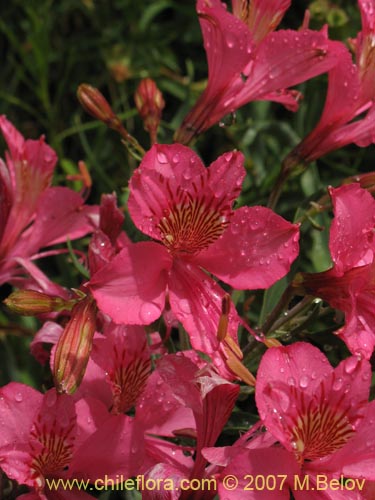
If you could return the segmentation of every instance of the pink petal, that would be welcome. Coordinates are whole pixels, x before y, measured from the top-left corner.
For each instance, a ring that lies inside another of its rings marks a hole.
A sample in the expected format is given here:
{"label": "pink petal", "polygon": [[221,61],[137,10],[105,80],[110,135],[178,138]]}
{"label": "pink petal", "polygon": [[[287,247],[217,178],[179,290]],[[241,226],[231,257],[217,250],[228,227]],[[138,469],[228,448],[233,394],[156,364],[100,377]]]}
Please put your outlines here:
{"label": "pink petal", "polygon": [[271,101],[276,102],[281,104],[290,111],[295,112],[299,109],[299,101],[304,97],[299,91],[286,89],[281,89],[276,91],[269,93],[263,96],[262,100]]}
{"label": "pink petal", "polygon": [[231,205],[234,200],[239,196],[246,173],[244,166],[244,157],[242,153],[237,151],[225,153],[216,159],[208,168],[208,185],[211,189],[215,197],[219,198],[225,196],[228,204]]}
{"label": "pink petal", "polygon": [[34,419],[39,410],[42,403],[43,396],[36,390],[28,386],[16,382],[12,382],[0,389],[0,453],[1,467],[8,477],[15,480],[20,484],[33,484],[30,473],[30,448],[29,446],[30,434]]}
{"label": "pink petal", "polygon": [[202,453],[202,448],[213,446],[216,442],[231,414],[239,393],[239,386],[234,384],[224,383],[216,386],[212,390],[207,393],[203,399],[203,407],[201,412],[195,414],[197,426],[197,441],[195,462],[192,476],[203,476],[203,472],[207,461]]}
{"label": "pink petal", "polygon": [[101,310],[112,318],[116,323],[133,324],[150,324],[160,316],[164,307],[168,271],[171,266],[171,258],[163,246],[153,242],[141,242],[135,244],[131,244],[124,248],[110,263],[99,270],[92,278],[88,284]]}
{"label": "pink petal", "polygon": [[121,210],[117,206],[117,199],[115,194],[104,194],[101,199],[100,210],[100,228],[102,232],[108,236],[112,244],[115,245],[117,239],[121,232],[122,227],[124,220],[124,216]]}
{"label": "pink petal", "polygon": [[339,364],[334,370],[330,377],[323,378],[322,387],[326,395],[329,395],[329,403],[331,407],[336,407],[338,411],[345,413],[346,417],[352,424],[355,429],[361,424],[357,423],[362,419],[368,405],[368,400],[370,393],[371,367],[368,361],[357,356],[350,356]]}
{"label": "pink petal", "polygon": [[86,440],[103,425],[110,416],[107,408],[103,402],[94,397],[82,397],[75,403],[77,429],[75,439],[75,449],[78,449],[81,445],[85,446]]}
{"label": "pink petal", "polygon": [[88,233],[93,231],[93,227],[89,220],[89,216],[97,212],[97,207],[91,207],[83,205],[83,200],[79,194],[67,188],[61,187],[55,187],[47,190],[41,197],[37,209],[35,222],[23,235],[17,249],[18,253],[26,253],[30,255],[43,247],[59,243],[64,242],[68,239],[72,240],[83,236]]}
{"label": "pink petal", "polygon": [[237,95],[235,99],[235,107],[241,106],[247,102],[257,99],[263,99],[263,96],[271,92],[290,87],[314,77],[329,70],[335,65],[343,50],[342,43],[329,41],[325,33],[312,31],[307,29],[298,32],[291,30],[280,30],[267,36],[259,45],[254,64],[250,66],[246,74],[248,78],[244,87]]}
{"label": "pink petal", "polygon": [[337,64],[329,71],[328,78],[328,87],[326,99],[322,115],[315,129],[321,130],[320,139],[324,140],[327,133],[331,130],[335,130],[338,126],[346,123],[355,117],[357,110],[362,104],[359,99],[360,95],[360,81],[358,68],[353,64],[352,55],[343,46]]}
{"label": "pink petal", "polygon": [[[144,444],[143,432],[135,424],[133,419],[124,415],[112,415],[92,434],[77,451],[74,455],[70,465],[71,477],[84,477],[91,480],[107,477],[117,479],[116,475],[122,474],[126,477],[136,476],[143,462]],[[110,454],[107,450],[111,450]]]}
{"label": "pink petal", "polygon": [[0,128],[3,135],[7,143],[10,153],[14,158],[19,159],[20,153],[23,149],[25,141],[24,137],[22,135],[13,125],[6,117],[5,115],[0,115]]}
{"label": "pink petal", "polygon": [[368,264],[373,261],[375,246],[373,229],[375,222],[375,201],[371,195],[367,190],[363,189],[357,184],[351,184],[335,189],[330,189],[330,193],[333,205],[334,216],[330,231],[330,251],[334,264],[335,273],[338,275],[354,267]]}
{"label": "pink petal", "polygon": [[[307,343],[297,342],[287,347],[271,348],[266,351],[262,358],[258,369],[256,389],[256,402],[259,414],[269,431],[292,452],[290,431],[294,426],[294,419],[298,415],[300,400],[296,398],[295,393],[299,391],[313,398],[323,379],[332,373],[333,369],[327,359],[318,349]],[[280,414],[283,418],[279,419]]]}
{"label": "pink petal", "polygon": [[140,230],[155,239],[162,239],[158,225],[161,219],[168,214],[172,206],[179,203],[179,196],[183,193],[189,193],[192,197],[197,198],[197,190],[201,190],[202,178],[206,177],[207,173],[202,162],[193,150],[179,144],[169,145],[162,145],[156,144],[146,153],[139,167],[134,173],[130,181],[130,194],[128,204],[129,211],[133,221]]}
{"label": "pink petal", "polygon": [[165,440],[153,437],[148,434],[145,440],[146,452],[146,460],[148,461],[143,464],[143,470],[147,470],[155,466],[155,464],[165,464],[177,469],[179,472],[188,476],[193,466],[194,462],[192,456],[194,449],[187,446],[184,447]]}
{"label": "pink petal", "polygon": [[[180,482],[188,479],[188,476],[178,468],[168,464],[159,463],[147,472],[144,477],[144,480],[151,479],[156,482],[161,479],[160,488],[156,489],[145,488],[142,492],[142,500],[179,500],[181,497]],[[170,490],[170,485],[172,482],[174,487]]]}
{"label": "pink petal", "polygon": [[191,428],[195,429],[195,421],[191,409],[175,397],[171,384],[163,380],[158,370],[152,373],[147,382],[146,387],[138,401],[136,409],[136,418],[149,434],[164,436],[175,436],[174,431],[181,429]]}
{"label": "pink petal", "polygon": [[43,347],[45,343],[52,344],[52,345],[56,344],[61,335],[63,328],[62,326],[54,322],[50,321],[46,321],[34,337],[30,345],[30,349],[32,354],[41,364],[45,364],[48,360],[51,354]]}
{"label": "pink petal", "polygon": [[[171,307],[176,317],[183,325],[189,335],[192,347],[205,353],[211,355],[220,348],[217,338],[217,332],[221,311],[222,299],[225,293],[214,280],[196,266],[175,258],[169,281],[169,296]],[[229,319],[229,335],[237,342],[238,315],[232,303]],[[216,359],[216,366],[220,367],[220,359]]]}
{"label": "pink petal", "polygon": [[195,363],[181,353],[176,354],[171,354],[162,358],[158,364],[158,372],[164,381],[168,383],[176,399],[185,406],[191,408],[194,413],[200,413],[202,400],[200,392],[195,380],[199,369]]}
{"label": "pink petal", "polygon": [[7,167],[5,163],[0,158],[0,242],[6,227],[7,220],[12,206],[13,200],[13,194],[9,172]]}
{"label": "pink petal", "polygon": [[372,105],[365,117],[343,127],[333,134],[332,140],[337,144],[336,148],[342,147],[348,144],[353,143],[361,147],[366,147],[375,142],[375,135],[374,131],[375,121],[375,105]]}
{"label": "pink petal", "polygon": [[283,17],[286,11],[290,6],[292,0],[270,0],[266,2],[262,0],[252,0],[249,7],[248,3],[241,0],[232,0],[233,12],[236,16],[246,22],[254,39],[257,43],[263,39],[268,33],[276,29]]}
{"label": "pink petal", "polygon": [[209,4],[203,0],[198,0],[197,7],[208,63],[208,83],[207,87],[183,122],[175,137],[176,142],[188,143],[192,138],[208,128],[219,120],[222,116],[233,111],[233,103],[237,92],[245,85],[240,75],[253,56],[254,46],[252,37],[246,25],[240,20],[228,12],[220,0],[212,0]]}
{"label": "pink petal", "polygon": [[206,97],[216,95],[226,88],[229,78],[233,75],[239,74],[249,60],[253,47],[253,39],[246,25],[240,20],[228,12],[224,6],[219,0],[212,0],[209,4],[204,0],[198,0],[197,7],[208,63],[209,84],[205,92]]}
{"label": "pink petal", "polygon": [[101,269],[102,267],[110,262],[116,254],[115,250],[109,238],[106,234],[101,231],[96,231],[93,235],[90,241],[89,248],[89,252],[88,256],[90,273],[93,275]]}
{"label": "pink petal", "polygon": [[13,187],[13,205],[9,215],[6,229],[3,236],[2,246],[11,247],[17,239],[19,234],[31,220],[37,205],[40,196],[50,185],[54,169],[57,159],[56,153],[45,143],[43,137],[39,141],[33,140],[29,140],[25,141],[22,136],[8,120],[4,116],[0,116],[0,128],[8,145],[10,153],[7,157],[7,162]]}
{"label": "pink petal", "polygon": [[[221,498],[227,498],[231,500],[266,500],[270,499],[281,500],[287,500],[291,497],[289,488],[293,487],[294,477],[299,471],[298,465],[292,454],[280,448],[269,448],[254,450],[246,450],[239,453],[221,473],[218,479],[219,483],[218,492]],[[272,484],[267,488],[260,485],[256,488],[255,479],[256,477],[265,478],[270,477],[275,478],[275,489]],[[234,476],[235,480],[238,480],[238,486],[232,490],[228,491],[225,486],[233,486],[233,481],[230,476]],[[285,481],[281,482],[286,475]],[[253,483],[250,482],[253,477]],[[246,496],[243,494],[246,490]]]}
{"label": "pink petal", "polygon": [[334,268],[328,271],[320,273],[303,275],[306,289],[327,301],[333,307],[342,310],[345,314],[345,326],[336,332],[344,341],[353,354],[359,354],[369,359],[373,351],[375,343],[375,318],[373,306],[375,271],[374,262],[363,266],[350,269],[341,276],[337,276]]}
{"label": "pink petal", "polygon": [[[375,318],[373,309],[365,310],[358,305],[358,307],[354,306],[352,311],[348,311],[346,315],[346,324],[335,333],[343,340],[352,354],[363,356],[365,359],[370,360],[375,347]],[[372,303],[373,294],[370,294],[370,299]]]}
{"label": "pink petal", "polygon": [[[109,385],[106,379],[105,371],[93,361],[94,360],[90,357],[82,382],[73,396],[75,400],[95,398],[99,405],[103,404],[107,410],[107,414],[113,403],[113,395]],[[94,342],[92,352],[96,349],[97,342],[94,336]]]}
{"label": "pink petal", "polygon": [[298,255],[299,248],[298,244],[299,234],[298,225],[290,223],[267,208],[261,207],[243,207],[234,212],[230,225],[221,237],[206,250],[202,251],[196,258],[197,263],[227,283],[236,288],[247,289],[267,288],[288,273],[291,264]]}
{"label": "pink petal", "polygon": [[358,2],[361,14],[362,23],[362,27],[365,34],[373,34],[375,26],[375,7],[374,0],[358,0]]}
{"label": "pink petal", "polygon": [[111,412],[114,414],[127,412],[134,407],[136,402],[139,398],[150,375],[151,367],[151,354],[148,347],[146,333],[144,328],[136,325],[132,326],[117,325],[111,324],[105,328],[105,336],[96,340],[91,354],[92,358],[102,369],[106,376],[106,380],[111,389],[112,397],[112,405]]}
{"label": "pink petal", "polygon": [[[20,288],[31,289],[43,292],[52,295],[58,296],[67,299],[70,297],[68,291],[61,286],[55,283],[48,278],[30,259],[18,257],[14,258],[15,264],[19,264],[19,268],[15,267],[15,269],[11,270],[10,274],[8,278],[11,283]],[[26,271],[27,273],[26,277],[21,276],[17,276],[20,272],[20,268]]]}
{"label": "pink petal", "polygon": [[366,480],[375,480],[375,436],[373,429],[375,414],[375,403],[373,400],[367,407],[366,416],[360,424],[357,431],[351,440],[349,441],[324,464],[324,469],[334,473],[341,472],[345,477],[360,478],[366,478]]}

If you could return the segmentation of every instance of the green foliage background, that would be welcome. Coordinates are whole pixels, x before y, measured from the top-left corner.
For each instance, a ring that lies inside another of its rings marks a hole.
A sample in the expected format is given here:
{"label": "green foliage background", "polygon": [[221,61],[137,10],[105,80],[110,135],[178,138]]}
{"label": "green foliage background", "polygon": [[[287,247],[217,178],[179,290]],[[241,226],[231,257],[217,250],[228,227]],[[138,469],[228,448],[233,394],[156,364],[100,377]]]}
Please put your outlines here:
{"label": "green foliage background", "polygon": [[[163,92],[166,103],[158,142],[170,143],[175,130],[204,87],[207,76],[207,67],[194,0],[14,0],[2,6],[0,22],[0,49],[2,56],[0,88],[0,113],[5,114],[26,137],[36,138],[43,134],[60,157],[54,183],[80,187],[66,180],[66,175],[76,173],[78,160],[85,160],[94,181],[89,201],[98,204],[101,194],[115,191],[126,212],[127,182],[137,164],[127,153],[116,134],[86,115],[80,107],[75,95],[79,83],[90,83],[100,89],[123,120],[126,128],[147,149],[150,143],[135,109],[133,94],[140,80],[147,76],[153,78]],[[277,104],[266,102],[251,103],[237,112],[234,122],[230,116],[198,139],[194,147],[207,164],[225,151],[237,148],[245,154],[248,174],[238,205],[265,204],[284,157],[317,122],[325,97],[327,77],[323,75],[299,87],[305,96],[297,113],[290,113]],[[374,147],[363,150],[351,146],[318,160],[302,176],[289,181],[276,211],[290,220],[309,208],[309,200],[318,200],[328,185],[338,185],[344,177],[373,170],[375,163]],[[0,385],[16,380],[38,387],[49,387],[51,383],[47,369],[39,366],[29,354],[29,342],[38,327],[37,320],[15,317],[3,308],[0,312]],[[331,38],[342,40],[355,36],[360,27],[360,18],[356,3],[351,0],[317,0],[313,2],[295,0],[280,26],[297,29],[300,25],[306,8],[311,7],[311,28],[318,29],[327,22]],[[318,231],[308,222],[302,227],[301,256],[294,268],[306,271],[321,271],[331,265],[327,245],[330,216],[327,212],[314,216],[314,223],[326,229]],[[329,333],[341,319],[328,314],[321,314],[316,321],[299,329],[293,338],[308,340],[321,347],[334,363],[347,354],[343,344]],[[260,323],[275,304],[285,286],[284,280],[265,294],[233,294],[239,309],[253,325]],[[81,279],[66,255],[47,260],[42,265],[50,277],[69,287],[77,285]],[[253,401],[245,393],[227,432],[234,435],[256,417]],[[100,495],[100,499],[133,498],[133,494],[109,492]],[[262,352],[251,351],[249,367],[255,370]],[[125,225],[132,238],[138,238],[128,217]],[[287,341],[291,334],[287,324],[282,339]],[[1,290],[3,299],[9,294],[10,288],[6,286]],[[244,302],[254,299],[249,311]]]}

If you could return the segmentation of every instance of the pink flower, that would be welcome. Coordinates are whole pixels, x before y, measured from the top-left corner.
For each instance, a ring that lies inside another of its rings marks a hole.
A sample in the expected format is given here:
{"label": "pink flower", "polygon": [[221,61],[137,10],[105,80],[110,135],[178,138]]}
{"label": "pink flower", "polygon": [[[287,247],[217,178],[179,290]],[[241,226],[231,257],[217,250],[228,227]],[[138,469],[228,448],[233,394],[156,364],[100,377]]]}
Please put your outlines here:
{"label": "pink flower", "polygon": [[332,268],[325,272],[313,274],[303,274],[303,281],[302,286],[309,292],[321,297],[333,307],[342,310],[345,314],[345,326],[339,330],[338,334],[344,341],[352,353],[358,353],[369,359],[375,346],[375,314],[373,305],[375,294],[375,262],[374,258],[375,246],[374,236],[375,218],[375,202],[372,196],[357,184],[349,184],[336,189],[329,189],[333,205],[334,217],[330,231],[330,251],[333,262]]}
{"label": "pink flower", "polygon": [[375,33],[375,14],[373,1],[358,0],[362,18],[362,30],[354,41],[356,48],[356,64],[353,63],[350,53],[346,50],[342,50],[338,63],[329,71],[328,90],[322,115],[318,123],[313,130],[288,156],[284,161],[285,165],[291,168],[298,163],[303,162],[308,163],[330,152],[352,143],[362,147],[367,146],[375,141],[374,129],[375,125],[375,94],[373,82],[375,77],[375,53],[374,49]]}
{"label": "pink flower", "polygon": [[[316,491],[319,475],[329,482],[324,491],[324,498],[336,500],[344,498],[366,499],[362,492],[366,482],[375,480],[375,437],[373,431],[373,424],[375,416],[375,403],[368,401],[371,378],[371,367],[368,361],[355,357],[350,357],[342,362],[334,369],[323,354],[310,344],[300,342],[286,347],[270,348],[264,355],[258,369],[256,392],[256,401],[261,421],[267,428],[267,434],[273,436],[274,444],[266,437],[247,442],[243,440],[230,455],[227,449],[222,460],[230,463],[220,473],[220,483],[227,474],[233,474],[240,479],[239,486],[234,493],[227,493],[223,484],[219,485],[219,493],[231,500],[240,499],[244,486],[249,483],[249,475],[275,478],[275,489],[271,483],[264,498],[289,499],[290,489],[297,500],[323,498],[322,490]],[[337,486],[346,482],[343,478],[350,479],[355,487],[353,493]],[[253,483],[254,491],[248,491],[246,498],[255,500],[262,497]],[[305,480],[305,487],[297,487]],[[208,450],[209,455],[214,456],[213,450]]]}
{"label": "pink flower", "polygon": [[[165,404],[171,405],[171,401],[178,402],[191,410],[194,416],[196,444],[194,451],[194,460],[190,459],[190,463],[185,460],[175,458],[174,462],[160,456],[158,462],[146,472],[145,478],[174,478],[176,487],[180,488],[180,481],[195,479],[211,478],[211,471],[206,468],[208,462],[201,451],[206,447],[213,446],[218,438],[232,411],[239,392],[239,386],[228,382],[209,372],[202,370],[198,372],[196,363],[180,353],[176,355],[164,356],[159,362],[157,370],[159,375],[169,389],[168,399]],[[175,490],[172,494],[162,488],[157,492],[143,491],[143,498],[147,499],[182,498],[191,498],[195,495],[192,490],[185,493],[180,489],[180,497]],[[200,499],[209,499],[214,497],[216,492],[211,484],[211,488],[202,488],[197,493]],[[180,435],[187,435],[190,429],[181,429]],[[143,413],[146,414],[148,404],[145,398]],[[155,459],[159,458],[154,454]]]}
{"label": "pink flower", "polygon": [[151,351],[147,344],[146,332],[142,326],[127,326],[110,323],[104,327],[104,335],[97,335],[94,339],[90,362],[82,383],[77,393],[78,397],[86,396],[95,397],[103,402],[114,415],[127,412],[133,408],[143,391],[151,372]]}
{"label": "pink flower", "polygon": [[185,118],[175,137],[176,142],[187,144],[196,136],[216,123],[225,115],[254,100],[270,100],[278,102],[295,111],[297,108],[298,92],[284,89],[309,79],[330,69],[335,65],[343,50],[342,44],[328,40],[326,31],[316,32],[306,29],[298,31],[286,30],[273,31],[279,23],[290,4],[290,1],[252,1],[249,7],[249,1],[233,0],[234,15],[228,12],[221,0],[198,0],[197,9],[200,21],[208,63],[208,82],[207,87],[193,108]]}
{"label": "pink flower", "polygon": [[87,217],[96,213],[96,207],[86,207],[80,195],[66,187],[50,187],[53,173],[57,158],[56,154],[44,141],[43,136],[38,140],[25,140],[22,136],[4,116],[0,116],[0,127],[9,148],[6,154],[6,162],[0,161],[0,283],[10,282],[17,285],[25,283],[25,270],[43,288],[48,288],[48,282],[34,266],[31,261],[41,256],[37,252],[42,248],[83,236],[93,229]]}
{"label": "pink flower", "polygon": [[[93,275],[88,285],[91,289],[100,309],[117,323],[132,324],[150,324],[161,315],[167,297],[173,313],[189,333],[192,346],[208,354],[214,354],[220,347],[216,335],[221,313],[221,304],[224,292],[203,268],[235,288],[246,289],[266,288],[285,275],[298,252],[299,227],[289,223],[268,209],[261,207],[243,207],[233,212],[232,205],[240,190],[245,173],[242,154],[238,152],[227,153],[220,157],[206,169],[197,155],[185,146],[176,145],[155,145],[146,155],[130,182],[129,212],[135,224],[141,231],[155,240],[130,244],[122,250],[106,265]],[[238,317],[232,304],[229,321],[229,334],[236,340]]]}
{"label": "pink flower", "polygon": [[[136,431],[130,418],[125,416],[109,416],[104,406],[97,400],[83,399],[76,403],[69,395],[57,395],[53,388],[44,395],[24,384],[12,383],[0,389],[0,414],[2,418],[2,425],[0,435],[0,455],[1,467],[8,477],[28,486],[36,493],[24,498],[54,499],[93,498],[82,491],[59,488],[58,492],[52,489],[48,480],[73,478],[93,481],[106,476],[116,478],[116,474],[135,475],[143,459],[142,442],[142,435]],[[106,461],[101,459],[106,455]]]}

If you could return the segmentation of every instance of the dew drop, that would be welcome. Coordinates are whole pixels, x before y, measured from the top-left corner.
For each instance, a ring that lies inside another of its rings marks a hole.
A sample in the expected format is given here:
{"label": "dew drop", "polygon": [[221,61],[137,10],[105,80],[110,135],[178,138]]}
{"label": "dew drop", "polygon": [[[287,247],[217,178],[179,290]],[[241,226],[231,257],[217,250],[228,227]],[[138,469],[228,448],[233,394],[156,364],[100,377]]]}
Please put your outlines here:
{"label": "dew drop", "polygon": [[226,36],[226,41],[227,45],[229,48],[233,48],[235,45],[235,38],[233,34],[229,32]]}
{"label": "dew drop", "polygon": [[295,386],[296,384],[296,382],[294,378],[293,377],[289,377],[287,381],[287,383],[291,386]]}
{"label": "dew drop", "polygon": [[161,152],[158,152],[157,155],[157,159],[159,163],[164,164],[168,163],[168,160],[165,154]]}
{"label": "dew drop", "polygon": [[234,97],[233,96],[224,101],[223,105],[225,108],[230,107],[233,103],[234,101]]}
{"label": "dew drop", "polygon": [[177,164],[180,160],[180,156],[177,152],[174,156],[173,154],[172,161],[172,163]]}
{"label": "dew drop", "polygon": [[185,180],[190,180],[192,177],[192,173],[190,169],[187,169],[183,171],[182,175]]}
{"label": "dew drop", "polygon": [[333,390],[336,391],[340,391],[343,385],[343,379],[340,377],[336,379],[333,384]]}
{"label": "dew drop", "polygon": [[302,376],[299,382],[300,387],[303,389],[307,388],[307,387],[309,383],[309,378],[306,376]]}
{"label": "dew drop", "polygon": [[23,400],[23,397],[21,393],[17,393],[15,396],[15,401],[20,402]]}
{"label": "dew drop", "polygon": [[141,307],[139,315],[141,320],[142,321],[146,324],[150,323],[160,316],[161,312],[161,309],[159,305],[151,302],[145,302]]}
{"label": "dew drop", "polygon": [[345,367],[345,372],[348,374],[352,374],[355,370],[359,362],[359,358],[355,356],[352,356],[346,360]]}
{"label": "dew drop", "polygon": [[292,449],[297,450],[298,446],[298,445],[295,441],[291,441],[291,445]]}

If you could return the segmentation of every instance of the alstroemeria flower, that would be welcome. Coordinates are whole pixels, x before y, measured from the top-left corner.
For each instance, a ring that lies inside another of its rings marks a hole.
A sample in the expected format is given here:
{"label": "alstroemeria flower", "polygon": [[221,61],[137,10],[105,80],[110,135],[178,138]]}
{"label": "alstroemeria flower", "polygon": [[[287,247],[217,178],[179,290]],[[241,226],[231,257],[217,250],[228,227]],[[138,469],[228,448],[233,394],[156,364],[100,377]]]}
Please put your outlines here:
{"label": "alstroemeria flower", "polygon": [[128,326],[109,323],[103,328],[103,335],[97,335],[94,339],[90,361],[82,383],[74,397],[90,396],[101,400],[113,414],[125,413],[133,408],[143,391],[151,372],[151,350],[148,346],[145,329],[140,326]]}
{"label": "alstroemeria flower", "polygon": [[221,0],[198,0],[197,9],[201,26],[208,63],[208,83],[206,89],[192,109],[185,118],[175,137],[176,142],[187,144],[196,136],[216,123],[225,115],[234,111],[245,104],[257,100],[269,100],[278,102],[295,111],[298,106],[297,101],[300,93],[286,89],[327,71],[336,64],[344,48],[341,43],[328,40],[326,31],[316,32],[308,29],[274,31],[291,2],[285,1],[252,1],[250,5],[248,1],[233,0],[234,15],[229,13]]}
{"label": "alstroemeria flower", "polygon": [[[297,225],[291,224],[267,208],[259,207],[243,207],[233,212],[232,205],[239,193],[245,173],[242,154],[238,152],[225,153],[206,169],[199,157],[189,148],[175,144],[171,145],[155,145],[146,155],[130,181],[129,212],[135,224],[141,231],[155,240],[128,245],[92,277],[88,285],[91,289],[100,309],[117,323],[132,324],[150,324],[161,315],[167,295],[172,312],[189,333],[192,346],[210,355],[218,351],[220,344],[216,337],[224,292],[206,271],[213,274],[235,288],[244,289],[267,288],[287,273],[298,252],[299,229]],[[237,339],[238,316],[232,303],[229,318],[228,334]]]}
{"label": "alstroemeria flower", "polygon": [[[371,379],[371,367],[368,361],[354,356],[343,361],[333,369],[326,356],[318,349],[307,343],[300,342],[289,346],[268,349],[261,360],[257,375],[256,402],[261,420],[267,431],[262,440],[244,441],[220,454],[211,449],[206,454],[217,462],[221,461],[225,466],[219,477],[219,493],[231,500],[243,499],[243,489],[249,482],[251,476],[274,477],[275,485],[260,491],[255,488],[246,492],[246,498],[250,500],[266,499],[285,500],[290,499],[290,490],[296,500],[337,500],[347,498],[358,500],[368,498],[362,492],[367,481],[373,481],[375,477],[375,436],[373,430],[375,414],[375,403],[368,401]],[[222,481],[229,474],[234,474],[239,480],[238,488],[232,492],[226,491]],[[326,487],[319,485],[321,489],[317,488],[318,478],[327,480]],[[343,478],[352,483],[346,490]],[[305,487],[299,487],[304,482]]]}
{"label": "alstroemeria flower", "polygon": [[56,292],[55,288],[41,272],[34,268],[31,260],[41,256],[38,252],[42,248],[80,237],[93,230],[93,226],[87,218],[97,213],[96,207],[87,207],[79,194],[65,187],[50,187],[57,158],[56,153],[44,141],[43,136],[38,140],[26,140],[4,116],[0,116],[0,127],[10,151],[6,152],[6,162],[0,159],[0,283],[10,282],[16,285],[24,285],[26,281],[24,275],[29,274],[43,291]]}
{"label": "alstroemeria flower", "polygon": [[[173,401],[191,409],[194,416],[196,432],[196,445],[194,451],[194,461],[187,467],[186,459],[172,463],[160,457],[160,461],[145,474],[145,478],[174,478],[176,487],[180,487],[181,480],[190,480],[194,478],[200,480],[211,477],[210,470],[206,468],[207,462],[201,451],[206,447],[213,446],[218,438],[232,411],[239,392],[239,386],[222,379],[215,374],[197,370],[197,364],[180,353],[176,355],[164,356],[158,364],[157,372],[169,389],[168,399],[165,404],[171,405]],[[216,493],[213,487],[208,489],[203,487],[194,495],[194,490],[186,491],[181,489],[178,496],[176,490],[171,494],[161,486],[158,492],[143,491],[144,499],[187,498],[212,499]],[[147,403],[145,399],[143,413],[147,413]]]}
{"label": "alstroemeria flower", "polygon": [[375,142],[375,91],[373,82],[375,77],[375,51],[374,47],[375,35],[375,1],[358,0],[362,19],[362,30],[355,41],[356,49],[355,65],[349,51],[343,51],[337,65],[329,71],[327,95],[322,115],[312,132],[299,143],[284,161],[285,167],[289,169],[301,162],[309,163],[332,151],[353,143],[361,147],[365,147]]}
{"label": "alstroemeria flower", "polygon": [[357,184],[349,184],[336,189],[329,189],[333,205],[334,219],[331,225],[329,247],[334,266],[326,272],[311,274],[303,274],[303,281],[302,286],[308,291],[326,300],[332,307],[342,310],[345,314],[345,326],[337,332],[344,341],[352,353],[359,353],[369,359],[374,349],[375,343],[375,312],[374,308],[375,288],[375,243],[374,239],[375,217],[375,202],[372,196]]}
{"label": "alstroemeria flower", "polygon": [[37,498],[41,500],[60,498],[69,500],[93,498],[83,491],[65,489],[61,486],[57,491],[51,488],[47,479],[86,479],[94,482],[96,478],[111,477],[116,478],[118,473],[129,477],[136,474],[139,467],[143,460],[143,444],[142,435],[136,431],[131,418],[123,415],[110,416],[99,400],[85,399],[75,402],[70,395],[57,395],[55,390],[51,389],[44,395],[32,388],[19,383],[11,383],[0,389],[0,413],[2,420],[0,435],[0,466],[8,477],[28,486],[34,491],[23,498]]}

